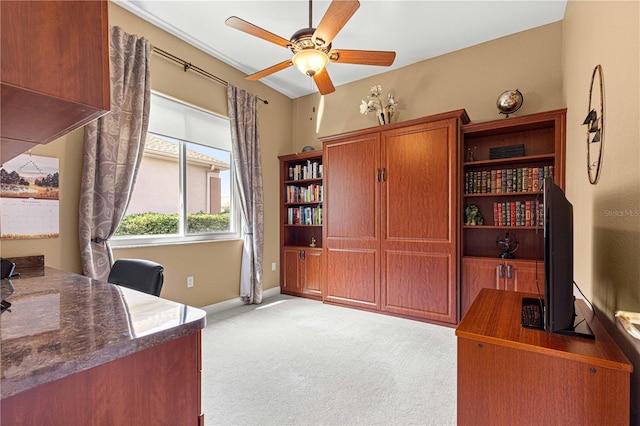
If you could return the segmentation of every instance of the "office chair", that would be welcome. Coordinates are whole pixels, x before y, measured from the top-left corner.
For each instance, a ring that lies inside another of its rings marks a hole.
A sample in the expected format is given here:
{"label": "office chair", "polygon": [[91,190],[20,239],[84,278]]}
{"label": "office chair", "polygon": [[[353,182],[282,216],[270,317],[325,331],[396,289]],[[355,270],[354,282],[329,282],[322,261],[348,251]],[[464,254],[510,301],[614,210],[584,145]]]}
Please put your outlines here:
{"label": "office chair", "polygon": [[114,262],[107,280],[110,283],[115,284],[157,296],[159,296],[162,288],[164,278],[163,273],[164,269],[162,265],[152,261],[140,259],[119,259]]}

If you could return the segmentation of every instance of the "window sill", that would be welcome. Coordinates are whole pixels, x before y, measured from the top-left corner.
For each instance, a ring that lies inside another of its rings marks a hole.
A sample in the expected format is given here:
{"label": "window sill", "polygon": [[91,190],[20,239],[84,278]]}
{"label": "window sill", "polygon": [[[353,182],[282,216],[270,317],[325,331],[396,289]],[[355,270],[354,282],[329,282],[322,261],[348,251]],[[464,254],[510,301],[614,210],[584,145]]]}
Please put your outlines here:
{"label": "window sill", "polygon": [[168,237],[159,237],[155,236],[151,237],[127,238],[120,238],[116,237],[110,240],[110,245],[112,249],[120,249],[139,248],[165,246],[208,243],[227,242],[242,240],[242,236],[235,234],[229,234],[224,236],[220,236],[214,239],[208,236]]}

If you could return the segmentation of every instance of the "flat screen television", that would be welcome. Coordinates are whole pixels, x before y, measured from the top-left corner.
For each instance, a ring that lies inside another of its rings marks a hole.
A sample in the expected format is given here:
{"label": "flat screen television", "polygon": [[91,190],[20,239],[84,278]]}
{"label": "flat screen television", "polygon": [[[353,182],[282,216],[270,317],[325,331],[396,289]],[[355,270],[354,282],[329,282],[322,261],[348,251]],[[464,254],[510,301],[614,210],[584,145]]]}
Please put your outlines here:
{"label": "flat screen television", "polygon": [[593,334],[584,319],[577,314],[575,307],[575,298],[573,292],[574,281],[573,276],[573,208],[561,188],[554,183],[552,178],[548,177],[544,181],[543,191],[544,217],[544,249],[545,293],[543,301],[543,310],[544,330],[548,332],[581,336],[593,338]]}

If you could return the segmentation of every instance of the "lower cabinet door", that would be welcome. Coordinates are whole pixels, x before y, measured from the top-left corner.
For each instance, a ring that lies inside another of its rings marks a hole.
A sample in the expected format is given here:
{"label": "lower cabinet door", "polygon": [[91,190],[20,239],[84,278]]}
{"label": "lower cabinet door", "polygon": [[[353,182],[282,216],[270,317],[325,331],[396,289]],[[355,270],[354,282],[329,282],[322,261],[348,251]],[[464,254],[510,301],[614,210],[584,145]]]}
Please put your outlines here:
{"label": "lower cabinet door", "polygon": [[471,305],[481,289],[486,288],[523,292],[544,295],[544,262],[532,260],[509,260],[497,258],[463,257],[461,265],[461,319]]}
{"label": "lower cabinet door", "polygon": [[283,248],[283,256],[282,267],[283,274],[281,284],[281,290],[285,293],[293,293],[300,294],[302,290],[300,285],[299,266],[299,248]]}
{"label": "lower cabinet door", "polygon": [[506,262],[505,283],[505,289],[507,290],[544,295],[544,264],[542,261],[538,262],[531,260],[515,260]]}
{"label": "lower cabinet door", "polygon": [[304,259],[300,262],[304,264],[301,273],[302,281],[302,289],[305,294],[315,296],[322,297],[322,249],[304,249]]}
{"label": "lower cabinet door", "polygon": [[[461,309],[460,318],[462,318],[471,305],[481,289],[486,288],[503,289],[503,278],[500,278],[501,273],[500,269],[504,262],[502,259],[480,258],[466,257],[462,259],[461,278]],[[502,274],[505,273],[503,268]]]}

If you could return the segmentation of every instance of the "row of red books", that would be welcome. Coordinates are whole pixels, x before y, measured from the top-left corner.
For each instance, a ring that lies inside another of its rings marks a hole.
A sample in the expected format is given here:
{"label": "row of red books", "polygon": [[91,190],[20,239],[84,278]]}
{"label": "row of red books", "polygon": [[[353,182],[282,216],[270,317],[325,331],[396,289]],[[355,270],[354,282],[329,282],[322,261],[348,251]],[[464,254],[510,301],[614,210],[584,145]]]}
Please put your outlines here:
{"label": "row of red books", "polygon": [[544,211],[542,203],[535,201],[513,201],[509,202],[493,202],[493,208],[494,226],[543,226],[544,220]]}

